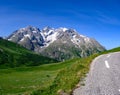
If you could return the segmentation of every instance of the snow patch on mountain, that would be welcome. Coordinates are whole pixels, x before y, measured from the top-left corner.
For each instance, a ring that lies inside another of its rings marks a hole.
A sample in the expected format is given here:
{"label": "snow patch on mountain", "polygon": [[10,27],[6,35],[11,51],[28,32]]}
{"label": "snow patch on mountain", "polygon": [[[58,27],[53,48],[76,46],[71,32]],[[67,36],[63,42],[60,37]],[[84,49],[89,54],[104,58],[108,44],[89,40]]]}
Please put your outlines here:
{"label": "snow patch on mountain", "polygon": [[52,30],[49,31],[49,35],[48,33],[45,39],[46,48],[48,46],[56,40],[57,40],[58,33],[57,32],[53,32]]}
{"label": "snow patch on mountain", "polygon": [[81,35],[79,36],[85,38],[87,36]]}
{"label": "snow patch on mountain", "polygon": [[87,37],[86,37],[83,39],[87,42],[89,42],[91,40]]}
{"label": "snow patch on mountain", "polygon": [[63,32],[64,32],[68,30],[67,28],[61,28],[63,27],[59,28],[63,30]]}
{"label": "snow patch on mountain", "polygon": [[8,38],[8,41],[12,41],[11,37],[9,40]]}
{"label": "snow patch on mountain", "polygon": [[26,28],[20,28],[19,33],[23,33],[24,32]]}
{"label": "snow patch on mountain", "polygon": [[51,42],[55,41],[58,33],[56,31],[54,34],[50,35],[46,38],[47,41],[51,41]]}
{"label": "snow patch on mountain", "polygon": [[32,31],[33,33],[37,33],[37,31]]}
{"label": "snow patch on mountain", "polygon": [[31,35],[27,34],[23,36],[26,37],[31,38]]}
{"label": "snow patch on mountain", "polygon": [[47,32],[45,32],[45,36],[49,36],[53,34],[54,30],[50,30]]}
{"label": "snow patch on mountain", "polygon": [[73,35],[73,38],[71,40],[74,44],[79,45],[80,41],[81,40],[76,37],[78,35]]}
{"label": "snow patch on mountain", "polygon": [[45,34],[42,32],[40,33],[43,38],[43,40],[47,39],[45,38]]}
{"label": "snow patch on mountain", "polygon": [[24,41],[24,39],[23,37],[20,41],[20,42]]}

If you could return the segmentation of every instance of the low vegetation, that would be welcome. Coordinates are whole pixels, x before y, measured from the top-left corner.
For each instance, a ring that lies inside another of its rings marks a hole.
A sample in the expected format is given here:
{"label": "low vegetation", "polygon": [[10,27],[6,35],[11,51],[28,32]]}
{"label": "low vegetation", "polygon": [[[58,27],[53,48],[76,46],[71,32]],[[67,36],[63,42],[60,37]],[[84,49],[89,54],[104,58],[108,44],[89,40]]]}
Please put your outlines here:
{"label": "low vegetation", "polygon": [[20,95],[24,93],[25,95],[29,95],[31,92],[31,95],[56,95],[62,93],[71,93],[73,89],[76,85],[79,82],[80,78],[84,77],[87,72],[89,68],[90,63],[92,60],[96,55],[92,56],[88,58],[87,58],[79,59],[81,58],[69,60],[64,62],[53,64],[48,64],[39,66],[29,67],[22,67],[10,69],[1,69],[0,72],[0,92],[4,95],[4,94],[15,95]]}
{"label": "low vegetation", "polygon": [[[120,51],[120,47],[116,48],[115,48],[104,52],[99,54],[95,54],[89,57],[85,58],[78,59],[74,59],[73,63],[70,66],[63,69],[58,73],[56,77],[52,83],[52,85],[46,88],[40,89],[36,91],[33,92],[32,95],[62,95],[66,93],[66,94],[70,95],[72,93],[73,89],[81,85],[77,85],[79,82],[80,81],[86,76],[86,73],[88,73],[90,67],[90,63],[91,63],[93,59],[101,54],[111,53],[112,52],[116,52]],[[80,84],[83,85],[85,84]]]}
{"label": "low vegetation", "polygon": [[[0,95],[59,95],[68,94],[68,95],[72,93],[73,89],[75,89],[77,86],[84,85],[84,84],[77,85],[81,79],[82,81],[86,74],[89,70],[90,64],[95,57],[99,55],[100,54],[95,54],[86,58],[78,58],[54,64],[44,64],[39,66],[21,67],[12,68],[4,69],[0,69]],[[103,53],[115,52],[120,51],[120,48],[116,48],[105,52]],[[0,49],[4,49],[2,48],[0,47]],[[101,54],[103,54],[102,52]]]}
{"label": "low vegetation", "polygon": [[13,67],[28,66],[37,66],[42,64],[51,63],[57,62],[56,60],[42,56],[34,53],[26,49],[19,45],[12,42],[10,42],[6,40],[0,39],[0,68],[7,68],[12,67],[13,69]]}
{"label": "low vegetation", "polygon": [[54,81],[54,80],[59,72],[66,67],[66,68],[72,65],[74,61],[75,60],[69,60],[71,61],[62,62],[64,63],[48,64],[38,66],[30,67],[22,67],[14,68],[4,69],[0,69],[0,93],[2,93],[2,95],[20,95],[24,93],[25,95],[29,95],[34,90],[46,88],[50,86],[51,86]]}
{"label": "low vegetation", "polygon": [[[95,55],[91,56],[87,58],[75,59],[71,60],[71,63],[73,63],[68,66],[60,70],[57,74],[54,80],[51,85],[45,88],[39,89],[36,91],[36,90],[32,92],[32,95],[61,95],[65,94],[65,93],[69,95],[70,94],[71,94],[73,89],[76,87],[80,80],[82,80],[85,76],[89,69],[89,66],[93,58],[94,58],[98,55]],[[63,64],[67,64],[66,62]]]}
{"label": "low vegetation", "polygon": [[108,50],[104,52],[101,53],[103,54],[109,53],[116,52],[120,51],[120,47],[116,47],[118,48],[115,48]]}

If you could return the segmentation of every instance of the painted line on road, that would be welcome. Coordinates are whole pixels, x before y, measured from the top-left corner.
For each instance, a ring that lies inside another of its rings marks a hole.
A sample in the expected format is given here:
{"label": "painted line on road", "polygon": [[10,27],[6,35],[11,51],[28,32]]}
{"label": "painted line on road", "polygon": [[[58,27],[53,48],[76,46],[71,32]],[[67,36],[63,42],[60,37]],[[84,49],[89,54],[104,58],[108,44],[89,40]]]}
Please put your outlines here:
{"label": "painted line on road", "polygon": [[118,91],[120,92],[120,88]]}
{"label": "painted line on road", "polygon": [[110,53],[107,57],[109,58],[111,56]]}
{"label": "painted line on road", "polygon": [[105,62],[106,68],[110,68],[110,67],[107,60]]}

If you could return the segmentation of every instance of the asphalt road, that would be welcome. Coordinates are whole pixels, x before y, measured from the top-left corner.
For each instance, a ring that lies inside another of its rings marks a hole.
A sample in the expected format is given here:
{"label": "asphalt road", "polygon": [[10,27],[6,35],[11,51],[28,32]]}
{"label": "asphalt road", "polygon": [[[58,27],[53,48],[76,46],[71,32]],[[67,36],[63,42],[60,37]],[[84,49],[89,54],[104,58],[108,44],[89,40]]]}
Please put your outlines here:
{"label": "asphalt road", "polygon": [[92,62],[90,71],[87,76],[84,82],[85,85],[84,86],[80,86],[80,88],[75,89],[73,93],[73,95],[120,95],[120,52],[116,52],[118,53],[112,53],[104,55],[102,55],[98,57]]}

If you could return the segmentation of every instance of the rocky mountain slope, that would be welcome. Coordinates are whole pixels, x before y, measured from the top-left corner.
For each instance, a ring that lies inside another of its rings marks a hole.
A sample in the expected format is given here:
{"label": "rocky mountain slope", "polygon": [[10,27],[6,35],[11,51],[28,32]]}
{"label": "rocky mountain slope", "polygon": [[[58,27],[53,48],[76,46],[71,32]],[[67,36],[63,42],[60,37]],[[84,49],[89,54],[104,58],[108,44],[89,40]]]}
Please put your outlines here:
{"label": "rocky mountain slope", "polygon": [[46,27],[41,30],[38,28],[30,26],[28,26],[28,27],[17,30],[7,38],[8,40],[19,44],[27,48],[28,49],[49,57],[54,58],[61,61],[72,58],[79,57],[85,57],[91,55],[91,54],[100,52],[105,50],[105,48],[99,44],[96,40],[82,35],[80,34],[75,30],[74,29],[62,28],[55,29],[50,27]]}

